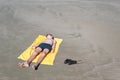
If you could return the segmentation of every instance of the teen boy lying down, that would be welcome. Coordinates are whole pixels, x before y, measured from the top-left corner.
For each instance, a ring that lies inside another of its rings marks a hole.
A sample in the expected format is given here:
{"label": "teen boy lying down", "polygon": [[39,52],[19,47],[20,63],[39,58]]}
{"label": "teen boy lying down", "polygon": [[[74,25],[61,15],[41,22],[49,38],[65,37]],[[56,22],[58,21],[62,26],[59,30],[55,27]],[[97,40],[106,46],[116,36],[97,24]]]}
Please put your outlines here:
{"label": "teen boy lying down", "polygon": [[19,62],[18,65],[21,67],[29,67],[33,59],[41,52],[42,52],[41,56],[38,58],[37,62],[33,65],[32,66],[33,69],[36,70],[37,70],[40,64],[45,57],[49,52],[54,52],[56,44],[56,40],[55,42],[54,37],[52,34],[48,34],[47,33],[46,38],[43,42],[36,46],[31,47],[36,50],[32,53],[32,54],[27,61],[23,62]]}

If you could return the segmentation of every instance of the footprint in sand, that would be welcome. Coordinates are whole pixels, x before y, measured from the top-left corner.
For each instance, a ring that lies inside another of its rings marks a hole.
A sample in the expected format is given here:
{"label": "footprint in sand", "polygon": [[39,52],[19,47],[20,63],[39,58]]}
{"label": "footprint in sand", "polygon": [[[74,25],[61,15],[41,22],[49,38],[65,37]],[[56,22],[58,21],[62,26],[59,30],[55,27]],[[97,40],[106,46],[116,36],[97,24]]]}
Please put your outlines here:
{"label": "footprint in sand", "polygon": [[83,36],[79,33],[74,33],[70,34],[67,34],[72,37],[79,38]]}

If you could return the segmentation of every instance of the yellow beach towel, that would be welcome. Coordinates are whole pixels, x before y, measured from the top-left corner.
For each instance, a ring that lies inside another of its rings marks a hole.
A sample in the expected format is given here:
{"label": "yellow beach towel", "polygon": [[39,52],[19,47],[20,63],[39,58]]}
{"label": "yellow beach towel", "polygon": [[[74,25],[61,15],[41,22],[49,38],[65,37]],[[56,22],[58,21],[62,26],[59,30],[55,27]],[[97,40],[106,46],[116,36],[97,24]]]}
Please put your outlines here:
{"label": "yellow beach towel", "polygon": [[[31,55],[34,51],[32,48],[32,46],[38,45],[40,43],[44,40],[45,40],[46,37],[41,35],[39,35],[31,45],[17,58],[20,59],[21,59],[26,61]],[[56,38],[55,39],[57,42],[54,53],[49,53],[44,59],[41,63],[41,64],[52,65],[53,65],[55,57],[58,52],[59,47],[62,41],[62,39]],[[31,62],[36,62],[39,57],[41,54],[40,54]]]}

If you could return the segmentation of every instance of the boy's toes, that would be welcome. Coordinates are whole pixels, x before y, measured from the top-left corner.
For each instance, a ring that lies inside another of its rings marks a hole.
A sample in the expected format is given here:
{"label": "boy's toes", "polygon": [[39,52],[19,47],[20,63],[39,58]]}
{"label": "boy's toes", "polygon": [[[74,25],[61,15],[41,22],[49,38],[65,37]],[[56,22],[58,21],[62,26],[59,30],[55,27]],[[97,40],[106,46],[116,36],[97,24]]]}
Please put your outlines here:
{"label": "boy's toes", "polygon": [[22,68],[23,64],[24,63],[20,62],[19,61],[18,66]]}
{"label": "boy's toes", "polygon": [[26,62],[20,62],[19,61],[18,66],[22,68],[27,67],[29,67],[29,64]]}

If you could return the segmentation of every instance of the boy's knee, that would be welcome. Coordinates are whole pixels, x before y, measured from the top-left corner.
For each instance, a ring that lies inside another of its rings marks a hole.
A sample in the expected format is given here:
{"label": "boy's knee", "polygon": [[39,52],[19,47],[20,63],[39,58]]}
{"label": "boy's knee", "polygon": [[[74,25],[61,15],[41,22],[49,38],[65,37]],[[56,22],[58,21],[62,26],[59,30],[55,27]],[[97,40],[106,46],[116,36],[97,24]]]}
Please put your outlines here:
{"label": "boy's knee", "polygon": [[38,50],[36,48],[35,52],[38,53]]}
{"label": "boy's knee", "polygon": [[44,49],[43,52],[44,53],[46,54],[50,51],[48,49]]}
{"label": "boy's knee", "polygon": [[36,50],[35,48],[35,52],[38,53],[41,51],[41,50],[37,48]]}

